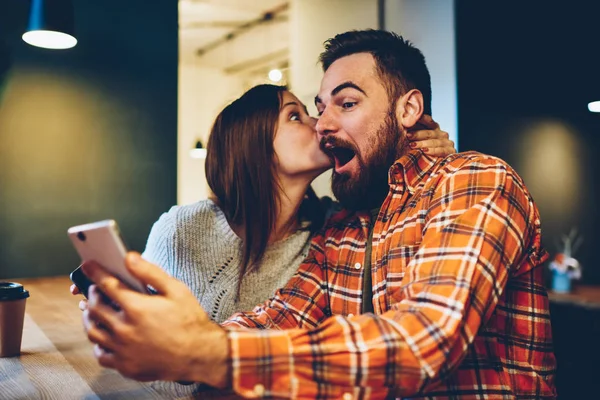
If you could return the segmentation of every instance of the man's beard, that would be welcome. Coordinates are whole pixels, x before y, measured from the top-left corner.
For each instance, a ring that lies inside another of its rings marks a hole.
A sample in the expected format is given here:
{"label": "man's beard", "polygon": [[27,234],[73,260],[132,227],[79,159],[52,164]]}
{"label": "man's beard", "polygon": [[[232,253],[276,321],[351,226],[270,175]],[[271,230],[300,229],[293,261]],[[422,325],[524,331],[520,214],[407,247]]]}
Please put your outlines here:
{"label": "man's beard", "polygon": [[365,160],[357,150],[356,155],[359,166],[358,176],[352,178],[349,173],[338,174],[334,170],[332,178],[332,190],[335,196],[344,208],[351,210],[368,210],[380,207],[389,191],[388,172],[393,163],[407,151],[406,138],[399,126],[396,116],[392,110],[396,107],[391,107],[385,119],[383,124],[373,136],[369,144],[371,152]]}

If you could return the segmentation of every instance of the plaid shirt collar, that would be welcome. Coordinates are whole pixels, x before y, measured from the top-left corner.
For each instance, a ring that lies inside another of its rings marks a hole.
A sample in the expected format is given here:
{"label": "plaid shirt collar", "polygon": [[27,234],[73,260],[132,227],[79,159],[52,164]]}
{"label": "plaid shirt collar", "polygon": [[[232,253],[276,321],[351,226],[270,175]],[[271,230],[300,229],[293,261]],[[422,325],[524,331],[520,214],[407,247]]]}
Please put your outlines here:
{"label": "plaid shirt collar", "polygon": [[417,188],[425,179],[429,175],[431,170],[440,159],[429,156],[419,149],[410,150],[410,151],[397,160],[395,162],[389,170],[388,181],[391,188],[402,189],[406,188],[413,195]]}
{"label": "plaid shirt collar", "polygon": [[[406,188],[412,196],[416,191],[418,187],[424,185],[426,179],[431,173],[432,168],[443,158],[429,156],[419,149],[413,149],[395,161],[388,171],[388,183],[390,190],[398,191],[402,191]],[[367,210],[354,211],[344,210],[336,215],[332,220],[339,221],[343,220],[352,215],[358,218],[363,226],[368,226],[372,217],[371,212]]]}

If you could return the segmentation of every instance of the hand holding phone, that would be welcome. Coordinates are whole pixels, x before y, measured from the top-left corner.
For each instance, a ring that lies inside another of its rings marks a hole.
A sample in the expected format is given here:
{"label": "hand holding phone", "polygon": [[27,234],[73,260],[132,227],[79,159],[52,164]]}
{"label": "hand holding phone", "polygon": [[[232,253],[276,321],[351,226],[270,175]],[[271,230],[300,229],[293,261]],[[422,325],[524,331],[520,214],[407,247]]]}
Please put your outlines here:
{"label": "hand holding phone", "polygon": [[[125,259],[127,253],[127,249],[122,239],[117,224],[114,220],[106,220],[72,227],[68,231],[68,235],[83,262],[92,260],[95,261],[113,274],[133,289],[143,293],[148,293],[146,286],[133,277],[126,268]],[[71,279],[77,286],[83,294],[87,297],[87,290],[92,283],[85,275],[79,266],[76,270],[71,273]]]}
{"label": "hand holding phone", "polygon": [[81,264],[78,268],[71,272],[70,277],[71,280],[75,285],[79,292],[72,292],[73,295],[81,293],[85,298],[88,298],[88,292],[89,288],[93,283],[85,274],[82,269]]}

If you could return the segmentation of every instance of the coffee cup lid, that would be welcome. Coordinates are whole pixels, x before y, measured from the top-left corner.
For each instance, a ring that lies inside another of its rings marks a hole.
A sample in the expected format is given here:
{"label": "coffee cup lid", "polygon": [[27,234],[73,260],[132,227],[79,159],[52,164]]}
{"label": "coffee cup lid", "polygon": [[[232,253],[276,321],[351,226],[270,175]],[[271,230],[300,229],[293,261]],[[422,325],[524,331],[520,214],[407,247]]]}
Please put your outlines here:
{"label": "coffee cup lid", "polygon": [[17,300],[24,299],[29,297],[29,293],[21,284],[13,282],[0,282],[0,301],[13,300]]}

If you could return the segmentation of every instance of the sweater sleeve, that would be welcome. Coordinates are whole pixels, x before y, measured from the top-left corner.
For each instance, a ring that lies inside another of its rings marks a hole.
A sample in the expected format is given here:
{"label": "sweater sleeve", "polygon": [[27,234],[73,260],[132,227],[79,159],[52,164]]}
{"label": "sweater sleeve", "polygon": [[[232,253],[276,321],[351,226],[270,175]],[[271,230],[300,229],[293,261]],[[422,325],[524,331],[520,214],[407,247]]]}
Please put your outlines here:
{"label": "sweater sleeve", "polygon": [[175,255],[177,243],[177,207],[173,206],[168,212],[162,214],[160,218],[154,223],[148,238],[145,250],[142,255],[144,259],[159,266],[173,277],[175,274],[176,265],[175,260]]}

